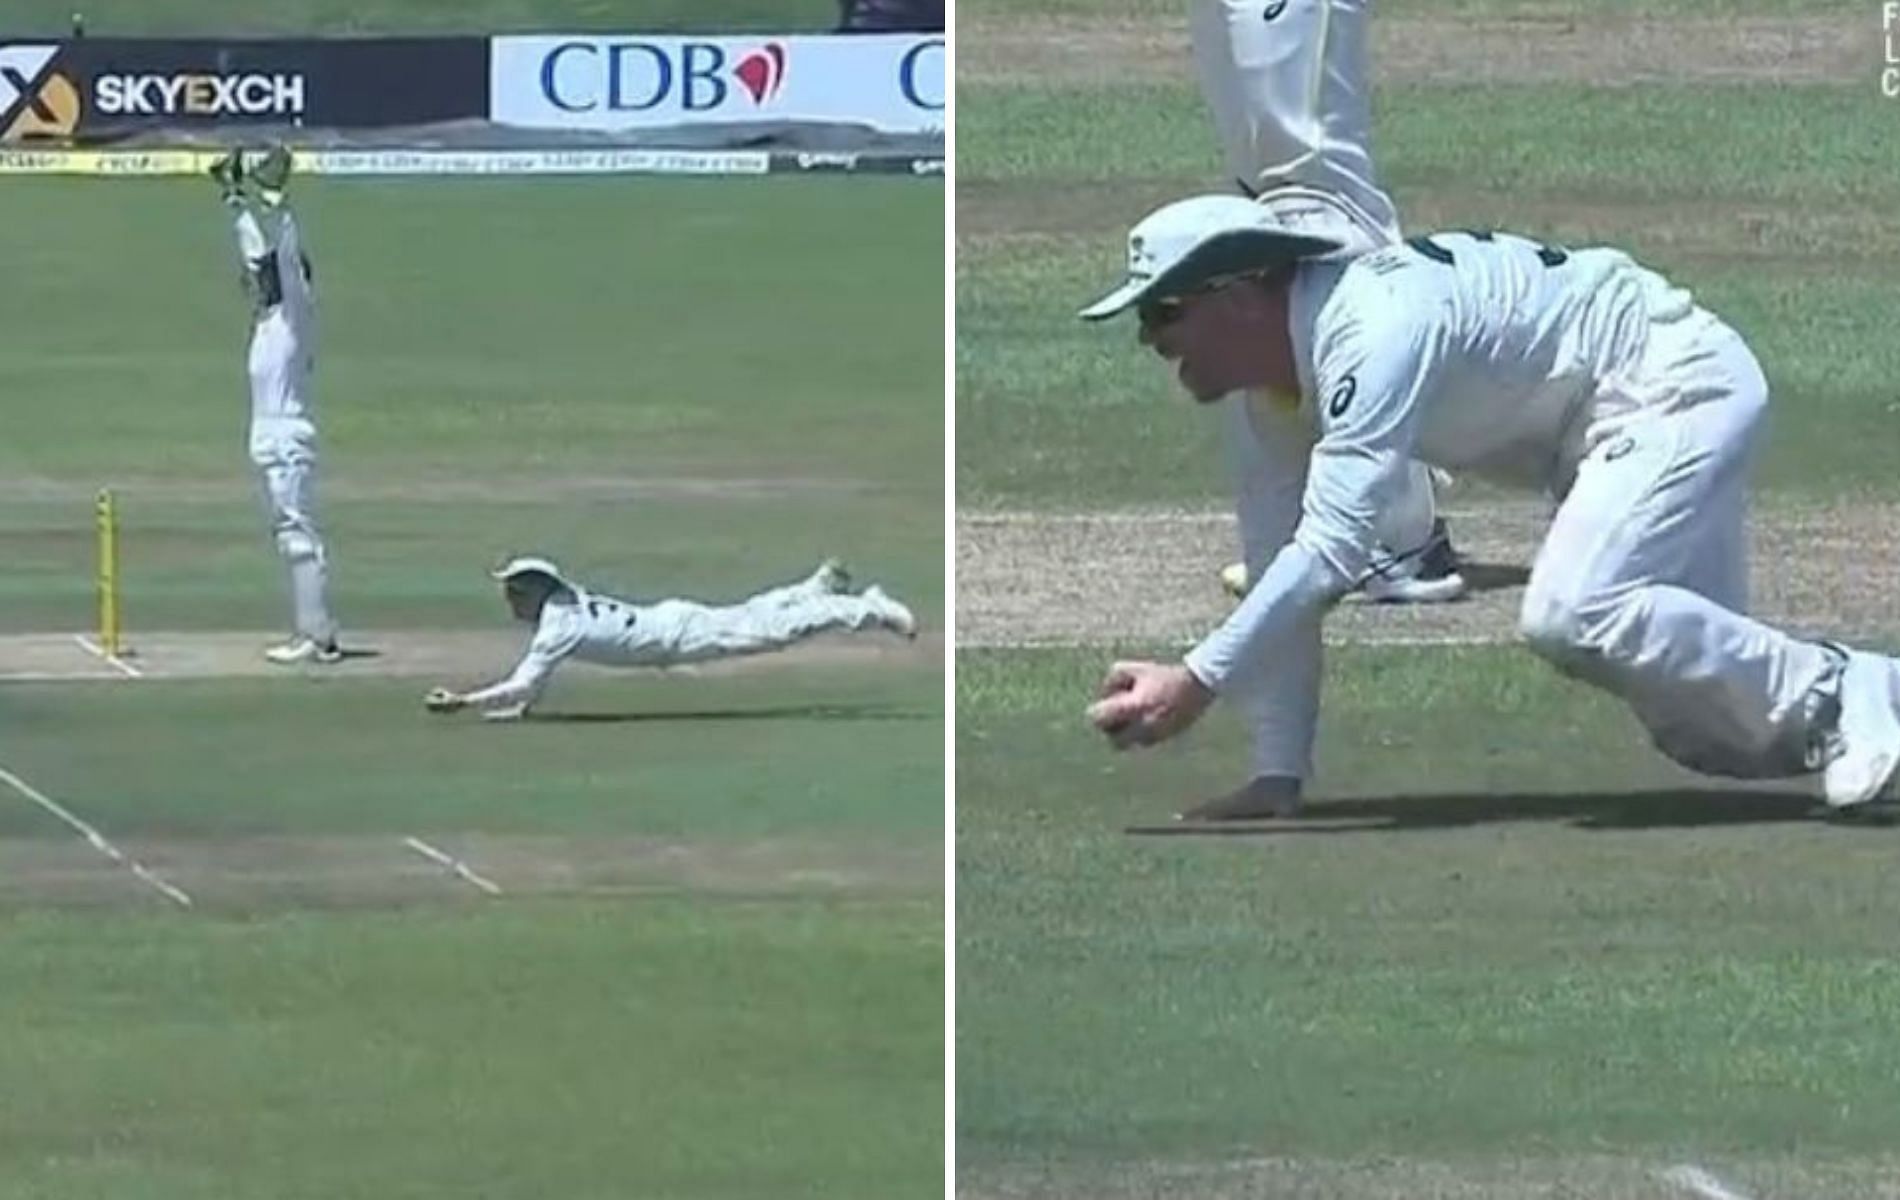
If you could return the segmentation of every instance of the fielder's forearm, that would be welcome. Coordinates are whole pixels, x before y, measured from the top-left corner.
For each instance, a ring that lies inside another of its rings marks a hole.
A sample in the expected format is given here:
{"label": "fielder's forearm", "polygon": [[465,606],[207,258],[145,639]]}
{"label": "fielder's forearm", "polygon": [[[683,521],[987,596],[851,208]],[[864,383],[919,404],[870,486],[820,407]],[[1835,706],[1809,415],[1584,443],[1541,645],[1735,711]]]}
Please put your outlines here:
{"label": "fielder's forearm", "polygon": [[1185,664],[1199,681],[1218,694],[1237,683],[1246,684],[1271,667],[1276,649],[1309,623],[1318,620],[1329,607],[1348,591],[1351,583],[1326,560],[1297,537],[1282,547],[1266,570],[1234,612],[1186,656]]}
{"label": "fielder's forearm", "polygon": [[466,694],[462,699],[469,707],[498,708],[530,703],[538,696],[551,675],[554,664],[533,654],[525,658],[508,677],[496,683]]}

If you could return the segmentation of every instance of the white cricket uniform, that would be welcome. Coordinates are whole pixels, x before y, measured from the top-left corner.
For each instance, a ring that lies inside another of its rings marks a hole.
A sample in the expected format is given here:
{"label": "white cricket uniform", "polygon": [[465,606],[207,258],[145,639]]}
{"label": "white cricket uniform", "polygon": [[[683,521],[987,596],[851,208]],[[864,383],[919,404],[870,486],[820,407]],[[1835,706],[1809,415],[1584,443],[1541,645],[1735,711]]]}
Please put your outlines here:
{"label": "white cricket uniform", "polygon": [[1341,199],[1355,221],[1378,241],[1396,241],[1400,229],[1394,204],[1376,181],[1370,149],[1371,107],[1368,80],[1369,0],[1192,0],[1190,31],[1196,70],[1233,178],[1255,195],[1287,183],[1317,187]]}
{"label": "white cricket uniform", "polygon": [[[1662,751],[1696,771],[1739,776],[1780,776],[1811,770],[1812,695],[1830,667],[1827,652],[1746,617],[1744,519],[1748,463],[1767,400],[1766,380],[1741,337],[1666,281],[1614,250],[1560,251],[1507,235],[1442,234],[1366,255],[1347,264],[1303,263],[1292,286],[1290,324],[1306,417],[1316,429],[1297,527],[1247,598],[1186,660],[1197,677],[1221,691],[1273,670],[1367,565],[1378,513],[1400,484],[1407,458],[1544,490],[1561,503],[1532,570],[1520,630],[1534,650],[1564,670],[1626,699]],[[1306,714],[1290,709],[1280,719],[1290,726]]]}
{"label": "white cricket uniform", "polygon": [[[1372,118],[1368,68],[1369,0],[1191,0],[1190,29],[1195,66],[1231,175],[1248,192],[1259,193],[1296,184],[1321,194],[1284,194],[1269,204],[1282,223],[1292,229],[1349,238],[1349,249],[1362,252],[1394,243],[1401,237],[1395,205],[1377,181],[1370,148]],[[1308,438],[1297,414],[1259,390],[1229,397],[1221,403],[1222,438],[1236,485],[1236,512],[1248,577],[1254,580],[1297,523]],[[1235,698],[1252,715],[1255,774],[1304,777],[1309,773],[1313,717],[1317,712],[1321,670],[1320,626],[1318,621],[1282,647],[1281,669]],[[1431,474],[1416,462],[1380,516],[1379,545],[1408,554],[1424,546],[1432,535],[1436,512]]]}
{"label": "white cricket uniform", "polygon": [[337,632],[327,606],[327,562],[315,515],[315,478],[317,446],[310,391],[315,345],[315,303],[311,274],[294,215],[281,205],[273,211],[256,213],[247,207],[236,211],[235,228],[255,311],[247,365],[252,399],[247,450],[259,474],[262,498],[273,539],[289,573],[295,631],[320,643],[332,642]]}
{"label": "white cricket uniform", "polygon": [[509,677],[465,697],[470,705],[498,709],[532,705],[560,663],[569,658],[605,665],[659,667],[775,651],[829,629],[860,630],[885,626],[892,621],[894,605],[866,595],[834,593],[808,580],[762,592],[734,605],[715,606],[678,598],[641,605],[588,591],[568,583],[544,604],[526,653]]}

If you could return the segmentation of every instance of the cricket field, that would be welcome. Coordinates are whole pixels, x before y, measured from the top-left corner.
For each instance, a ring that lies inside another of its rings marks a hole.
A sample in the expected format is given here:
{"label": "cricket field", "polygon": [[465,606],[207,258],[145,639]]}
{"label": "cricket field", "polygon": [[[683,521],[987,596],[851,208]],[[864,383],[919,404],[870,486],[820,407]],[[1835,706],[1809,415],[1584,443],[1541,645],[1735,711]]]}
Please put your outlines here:
{"label": "cricket field", "polygon": [[[0,410],[0,1023],[0,1195],[21,1200],[299,1198],[917,1197],[941,1192],[943,1152],[943,190],[938,182],[849,178],[295,179],[292,184],[322,306],[315,389],[322,452],[318,503],[349,660],[335,668],[269,669],[257,651],[283,631],[288,601],[245,456],[247,315],[227,216],[210,180],[6,178],[0,185]],[[485,572],[506,552],[548,554],[589,585],[632,598],[737,598],[837,555],[917,609],[922,636],[832,639],[788,655],[673,673],[564,670],[532,720],[509,726],[425,714],[423,691],[499,678],[526,642]],[[94,627],[93,494],[105,486],[119,504],[124,669],[80,648]],[[274,6],[267,27],[329,32],[451,27],[439,12],[388,0],[335,27],[325,5]],[[599,5],[498,3],[458,7],[462,28],[602,26]],[[119,32],[219,31],[245,13],[212,2],[121,6]],[[58,33],[67,10],[28,4],[27,32]]]}
{"label": "cricket field", "polygon": [[[1112,657],[1177,653],[1226,611],[1215,572],[1236,550],[1213,428],[1124,326],[1084,327],[1073,312],[1120,277],[1127,225],[1164,200],[1227,186],[1186,54],[1185,6],[1175,0],[968,0],[960,7],[957,208],[957,1146],[964,1197],[1710,1197],[1887,1197],[1900,1185],[1900,830],[1820,820],[1810,786],[1731,787],[1693,777],[1660,759],[1627,713],[1514,646],[1514,611],[1545,508],[1463,480],[1443,499],[1479,594],[1432,612],[1344,607],[1330,620],[1326,704],[1309,816],[1273,832],[1180,836],[1135,832],[1240,779],[1245,732],[1219,712],[1180,745],[1118,758],[1086,726],[1081,713]],[[1772,382],[1775,414],[1753,507],[1755,609],[1780,623],[1891,649],[1900,643],[1900,476],[1893,470],[1900,431],[1900,240],[1890,219],[1900,164],[1900,103],[1880,95],[1880,6],[1852,1],[1384,0],[1373,17],[1377,158],[1409,229],[1501,228],[1568,245],[1615,244],[1687,286],[1749,337]]]}

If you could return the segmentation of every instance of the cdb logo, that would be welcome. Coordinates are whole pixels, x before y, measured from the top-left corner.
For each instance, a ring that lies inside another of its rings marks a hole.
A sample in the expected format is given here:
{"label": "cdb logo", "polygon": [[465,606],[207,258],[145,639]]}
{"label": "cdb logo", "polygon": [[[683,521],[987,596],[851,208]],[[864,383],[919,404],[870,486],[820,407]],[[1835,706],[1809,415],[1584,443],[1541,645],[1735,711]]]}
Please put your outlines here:
{"label": "cdb logo", "polygon": [[775,94],[784,81],[785,51],[775,43],[746,52],[734,68],[723,45],[707,41],[649,42],[633,41],[599,43],[576,41],[556,46],[543,59],[540,82],[543,94],[552,106],[573,113],[597,110],[641,112],[675,104],[682,112],[701,112],[720,108],[728,99],[735,78],[756,106]]}

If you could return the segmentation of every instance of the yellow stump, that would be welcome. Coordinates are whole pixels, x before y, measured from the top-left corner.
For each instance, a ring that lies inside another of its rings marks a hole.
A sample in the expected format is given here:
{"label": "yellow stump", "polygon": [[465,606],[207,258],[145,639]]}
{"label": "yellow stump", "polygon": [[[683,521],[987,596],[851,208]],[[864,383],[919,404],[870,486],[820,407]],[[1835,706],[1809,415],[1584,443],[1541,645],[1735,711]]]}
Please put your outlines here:
{"label": "yellow stump", "polygon": [[96,517],[98,548],[98,570],[97,579],[99,630],[100,645],[107,656],[118,657],[121,652],[121,619],[119,606],[118,551],[118,526],[114,495],[110,489],[102,489],[96,497]]}

